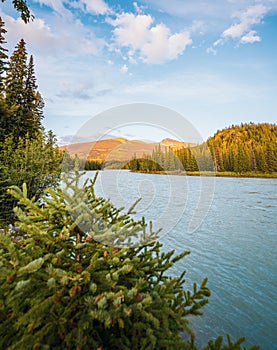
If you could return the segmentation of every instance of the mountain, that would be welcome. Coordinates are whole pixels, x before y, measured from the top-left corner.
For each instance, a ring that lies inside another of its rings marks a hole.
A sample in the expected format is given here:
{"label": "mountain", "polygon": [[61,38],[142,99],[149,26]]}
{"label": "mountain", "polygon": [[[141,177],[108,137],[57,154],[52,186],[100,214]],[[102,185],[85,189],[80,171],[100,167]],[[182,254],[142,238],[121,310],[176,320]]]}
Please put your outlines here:
{"label": "mountain", "polygon": [[[126,161],[131,159],[135,155],[138,159],[144,155],[151,155],[153,150],[160,145],[161,149],[164,150],[167,148],[178,149],[185,147],[188,147],[188,143],[175,140],[167,138],[158,143],[152,142],[154,143],[135,140],[128,140],[124,138],[110,138],[108,139],[89,142],[76,143],[60,147],[61,150],[66,150],[73,157],[76,153],[79,158],[93,161],[97,161],[101,162],[106,161]],[[190,144],[191,146],[194,144]]]}
{"label": "mountain", "polygon": [[169,147],[174,150],[180,149],[182,148],[186,148],[190,146],[192,147],[195,146],[194,144],[185,142],[179,141],[169,138],[164,138],[160,143],[161,146]]}

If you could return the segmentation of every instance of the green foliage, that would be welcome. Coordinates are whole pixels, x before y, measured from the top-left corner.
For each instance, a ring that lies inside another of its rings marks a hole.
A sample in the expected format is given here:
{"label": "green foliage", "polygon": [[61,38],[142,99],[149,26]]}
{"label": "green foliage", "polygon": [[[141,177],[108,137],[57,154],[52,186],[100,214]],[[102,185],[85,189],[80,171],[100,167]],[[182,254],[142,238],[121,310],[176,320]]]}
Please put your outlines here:
{"label": "green foliage", "polygon": [[25,84],[25,94],[24,94],[26,106],[25,118],[29,135],[33,135],[34,134],[42,129],[41,121],[43,118],[43,114],[44,102],[38,90],[38,85],[37,87],[34,66],[33,57],[31,54],[29,61],[29,63],[27,68],[27,72]]}
{"label": "green foliage", "polygon": [[0,154],[0,160],[1,164],[0,169],[0,222],[12,223],[14,219],[13,209],[16,205],[17,201],[7,193],[8,186],[15,185],[22,187],[23,183],[27,183],[29,191],[29,197],[39,198],[46,188],[56,185],[59,179],[61,169],[62,155],[56,145],[56,140],[51,132],[44,135],[39,132],[33,140],[28,137],[19,139],[15,146],[12,135],[4,140]]}
{"label": "green foliage", "polygon": [[82,158],[80,159],[76,153],[75,157],[71,157],[69,153],[65,150],[64,152],[63,150],[63,156],[62,171],[65,172],[71,171],[77,168],[80,170],[85,170],[89,171],[96,170],[101,170],[103,167],[103,162],[96,161],[83,159]]}
{"label": "green foliage", "polygon": [[88,160],[86,160],[84,166],[84,170],[101,170],[103,166],[103,163],[98,161]]}
{"label": "green foliage", "polygon": [[155,172],[168,171],[179,170],[183,169],[183,165],[179,158],[176,155],[172,149],[167,149],[166,147],[163,151],[160,145],[154,149],[151,155],[145,155],[141,158],[137,158],[134,156],[126,165],[125,163],[125,168],[133,171],[150,172]]}
{"label": "green foliage", "polygon": [[[204,347],[203,350],[228,350],[247,349],[244,347],[242,347],[242,343],[246,340],[245,339],[244,337],[239,338],[237,341],[233,342],[229,334],[227,334],[227,344],[224,344],[222,335],[221,337],[220,335],[215,341],[209,341],[207,345],[207,346]],[[254,346],[249,350],[258,350],[259,348],[259,346]]]}
{"label": "green foliage", "polygon": [[3,75],[5,71],[7,63],[8,56],[7,54],[8,50],[1,45],[4,45],[6,43],[4,35],[5,35],[6,31],[4,27],[4,23],[2,20],[1,15],[0,17],[0,98],[4,97],[3,96],[4,88],[4,82]]}
{"label": "green foliage", "polygon": [[[27,183],[29,190],[29,196],[37,198],[41,195],[44,189],[57,183],[61,169],[62,155],[59,151],[56,144],[56,138],[52,132],[44,133],[41,122],[43,115],[42,111],[44,104],[37,88],[34,67],[33,58],[31,55],[28,64],[28,58],[25,41],[22,39],[17,46],[7,65],[5,61],[7,57],[5,53],[6,50],[0,47],[0,83],[4,82],[4,90],[0,92],[0,223],[13,223],[14,217],[13,209],[17,202],[13,197],[7,194],[8,187],[12,185],[22,186],[23,183]],[[4,24],[0,17],[0,44],[5,42],[2,34],[6,32],[4,28]]]}
{"label": "green foliage", "polygon": [[214,136],[208,139],[207,142],[197,146],[179,149],[173,152],[171,149],[163,151],[160,147],[154,150],[151,157],[145,156],[140,159],[133,158],[130,162],[128,162],[126,168],[136,171],[148,172],[163,171],[185,170],[187,172],[200,172],[215,171],[220,173],[229,172],[238,174],[259,173],[269,174],[277,172],[277,126],[274,124],[251,124],[242,124],[239,126],[233,126],[217,132]]}
{"label": "green foliage", "polygon": [[[18,225],[21,229],[18,237],[0,234],[0,349],[15,349],[145,349],[196,349],[194,336],[189,327],[188,315],[201,315],[203,306],[207,303],[210,292],[205,278],[200,286],[194,284],[192,290],[184,290],[185,271],[178,277],[171,277],[168,270],[177,262],[185,257],[189,251],[174,257],[174,251],[161,252],[161,244],[155,241],[157,233],[148,228],[144,220],[134,221],[131,217],[132,207],[126,215],[116,208],[108,201],[95,195],[93,186],[95,180],[79,188],[80,173],[71,178],[68,173],[63,189],[47,190],[41,201],[28,198],[26,184],[21,191],[18,187],[12,187],[11,192],[19,201],[21,209],[17,207]],[[211,341],[205,349],[241,349],[241,341],[232,345],[224,345],[220,338],[215,343]],[[134,238],[136,243],[130,245]],[[186,335],[186,341],[181,335]]]}
{"label": "green foliage", "polygon": [[243,174],[252,171],[250,172],[272,173],[277,171],[277,125],[264,123],[260,124],[248,123],[250,124],[242,124],[239,126],[233,126],[217,132],[214,136],[208,139],[207,143],[213,155],[215,166],[217,171],[229,171]]}
{"label": "green foliage", "polygon": [[28,58],[25,41],[21,39],[10,58],[6,71],[5,84],[5,102],[10,111],[9,119],[0,121],[0,129],[3,123],[5,123],[6,135],[10,133],[13,135],[15,142],[19,137],[24,137],[28,133],[31,138],[35,136],[36,133],[42,130],[41,121],[43,117],[42,110],[44,105],[41,96],[37,90],[36,79],[34,73],[34,68],[33,57],[31,56],[28,63]]}
{"label": "green foliage", "polygon": [[6,105],[5,101],[0,95],[0,151],[1,153],[2,144],[4,141],[7,131],[8,123],[10,116],[10,112],[7,106]]}
{"label": "green foliage", "polygon": [[[34,17],[31,13],[29,9],[26,1],[24,0],[12,0],[13,5],[16,10],[20,13],[21,17],[22,20],[26,23],[33,19]],[[4,2],[7,0],[2,0],[0,1]]]}

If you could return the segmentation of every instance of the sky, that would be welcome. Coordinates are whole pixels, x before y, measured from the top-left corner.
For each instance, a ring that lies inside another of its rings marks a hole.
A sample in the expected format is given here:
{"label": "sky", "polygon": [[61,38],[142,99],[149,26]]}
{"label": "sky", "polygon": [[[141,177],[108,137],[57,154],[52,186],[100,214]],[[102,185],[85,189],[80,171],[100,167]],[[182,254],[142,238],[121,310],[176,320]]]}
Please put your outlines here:
{"label": "sky", "polygon": [[[158,141],[165,137],[175,137],[176,122],[172,116],[172,128],[151,124],[151,115],[147,126],[145,120],[138,127],[139,121],[123,125],[112,112],[120,106],[130,105],[130,114],[140,103],[161,106],[180,115],[197,130],[204,141],[219,129],[244,122],[277,122],[277,0],[169,0],[118,1],[98,0],[27,0],[35,19],[26,25],[13,8],[11,0],[7,0],[1,5],[0,14],[5,23],[7,47],[10,55],[21,38],[26,41],[28,54],[33,55],[38,86],[45,102],[43,125],[48,129],[52,129],[58,137],[60,144],[72,141],[79,131],[93,126],[93,118],[103,118],[103,123],[113,119],[113,128],[110,133],[105,130],[105,135],[119,136],[131,139],[144,139]],[[101,133],[100,129],[95,131],[95,135]],[[167,118],[171,121],[170,112]]]}

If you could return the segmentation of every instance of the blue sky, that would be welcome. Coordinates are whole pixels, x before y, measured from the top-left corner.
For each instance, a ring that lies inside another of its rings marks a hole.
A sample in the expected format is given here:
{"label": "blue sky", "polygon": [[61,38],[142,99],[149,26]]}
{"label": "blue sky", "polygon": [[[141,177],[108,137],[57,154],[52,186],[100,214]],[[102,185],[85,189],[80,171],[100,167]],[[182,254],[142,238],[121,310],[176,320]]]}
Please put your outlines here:
{"label": "blue sky", "polygon": [[[204,139],[214,134],[218,129],[243,122],[277,122],[277,39],[277,0],[260,1],[256,0],[153,0],[135,1],[73,0],[39,0],[27,1],[36,19],[27,25],[22,22],[8,0],[1,7],[0,14],[6,25],[8,46],[11,53],[19,40],[23,37],[27,43],[28,53],[34,56],[36,73],[40,91],[46,103],[44,125],[55,132],[62,141],[69,135],[75,135],[82,126],[93,117],[104,111],[117,106],[135,103],[150,103],[170,108],[183,116],[196,128]],[[133,127],[113,129],[115,135],[157,140],[167,134],[160,131]]]}

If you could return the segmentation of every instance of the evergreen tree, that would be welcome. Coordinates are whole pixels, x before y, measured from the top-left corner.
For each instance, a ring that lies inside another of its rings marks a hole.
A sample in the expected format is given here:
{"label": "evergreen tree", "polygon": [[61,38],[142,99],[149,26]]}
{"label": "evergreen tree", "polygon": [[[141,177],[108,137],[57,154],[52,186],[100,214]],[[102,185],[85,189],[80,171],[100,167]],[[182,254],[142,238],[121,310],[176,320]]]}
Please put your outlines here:
{"label": "evergreen tree", "polygon": [[[26,185],[22,191],[16,186],[10,192],[18,199],[22,209],[17,208],[19,235],[0,235],[0,349],[77,349],[164,350],[187,349],[196,350],[193,334],[189,327],[188,316],[201,314],[210,294],[205,278],[199,287],[194,283],[192,290],[184,290],[185,271],[179,277],[169,276],[169,269],[177,262],[188,254],[188,251],[174,257],[174,251],[161,252],[161,244],[155,241],[157,233],[148,228],[144,220],[134,221],[130,216],[133,208],[126,214],[121,213],[108,201],[95,195],[93,185],[95,181],[79,189],[78,184],[81,174],[65,179],[65,188],[54,190],[49,189],[39,202],[28,198]],[[208,350],[240,350],[243,339],[224,345],[221,336],[215,342],[211,341],[204,349]],[[135,239],[135,243],[128,246]]]}
{"label": "evergreen tree", "polygon": [[[26,23],[33,19],[34,17],[31,13],[25,0],[12,0],[13,5],[16,10],[20,13],[22,20]],[[4,2],[7,0],[2,0],[0,1]]]}
{"label": "evergreen tree", "polygon": [[277,172],[277,144],[272,142],[266,145],[265,155],[268,171],[268,172],[272,173],[273,172]]}
{"label": "evergreen tree", "polygon": [[31,54],[27,70],[27,75],[25,85],[25,103],[26,109],[25,113],[26,125],[29,135],[32,135],[42,129],[41,121],[43,117],[43,111],[44,103],[42,98],[40,94],[37,90],[38,87],[36,83],[36,79],[34,69],[33,57]]}
{"label": "evergreen tree", "polygon": [[233,171],[238,173],[253,172],[260,172],[264,173],[269,172],[275,172],[276,167],[272,164],[275,164],[277,160],[277,152],[276,148],[277,140],[277,126],[274,124],[269,124],[265,123],[259,124],[250,123],[248,124],[242,124],[238,126],[233,126],[217,132],[214,136],[208,139],[207,143],[210,149],[216,164],[216,171]]}
{"label": "evergreen tree", "polygon": [[0,152],[1,152],[3,145],[4,140],[7,134],[8,126],[8,122],[10,118],[10,113],[7,107],[4,99],[0,97]]}
{"label": "evergreen tree", "polygon": [[13,208],[17,205],[17,201],[7,193],[9,186],[13,185],[22,186],[23,183],[27,183],[29,189],[28,194],[30,198],[38,198],[47,187],[56,185],[59,179],[61,169],[62,155],[57,146],[56,141],[52,133],[45,134],[38,133],[34,139],[27,138],[19,138],[15,146],[15,144],[12,136],[6,138],[2,145],[2,149],[0,153],[0,223],[14,223],[14,217]]}
{"label": "evergreen tree", "polygon": [[4,140],[6,130],[6,126],[5,124],[9,117],[9,114],[8,109],[5,102],[4,79],[5,75],[4,74],[6,70],[8,56],[7,55],[8,50],[2,46],[6,43],[4,35],[5,35],[6,31],[4,27],[4,23],[0,15],[0,152],[1,150],[1,145]]}
{"label": "evergreen tree", "polygon": [[6,43],[5,38],[4,36],[6,32],[6,31],[4,27],[4,23],[2,20],[1,15],[0,17],[0,100],[3,98],[4,94],[4,75],[6,68],[8,56],[7,54],[8,50],[1,45],[7,44]]}
{"label": "evergreen tree", "polygon": [[242,143],[238,143],[237,158],[237,171],[238,173],[242,173],[246,172],[250,170],[250,165],[249,154],[247,154],[246,147],[244,147]]}
{"label": "evergreen tree", "polygon": [[28,131],[26,127],[26,119],[25,119],[27,110],[25,100],[25,84],[28,70],[27,67],[27,54],[25,41],[22,38],[17,45],[14,52],[10,58],[6,75],[6,103],[8,107],[11,111],[11,115],[9,119],[6,124],[7,126],[7,133],[11,133],[14,137],[16,141],[20,137],[25,136]]}
{"label": "evergreen tree", "polygon": [[43,113],[42,111],[44,104],[41,96],[37,89],[35,74],[34,69],[33,57],[31,56],[28,65],[27,62],[27,54],[25,41],[21,39],[10,59],[6,76],[6,103],[11,112],[9,118],[6,122],[6,134],[12,134],[15,142],[21,137],[25,137],[28,133],[30,138],[33,138],[37,133],[42,131],[42,126],[41,121],[43,117]]}

